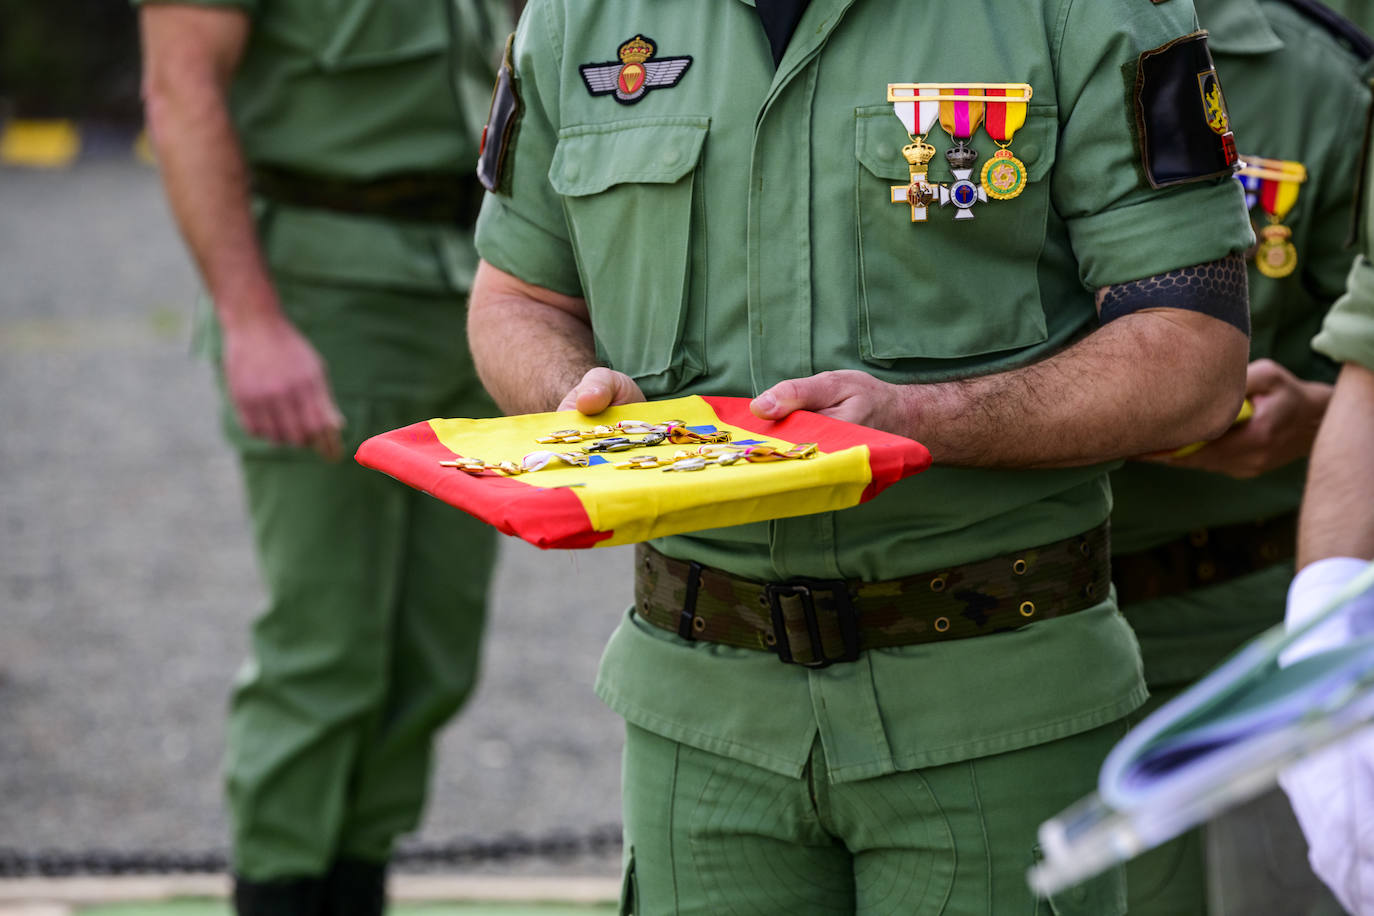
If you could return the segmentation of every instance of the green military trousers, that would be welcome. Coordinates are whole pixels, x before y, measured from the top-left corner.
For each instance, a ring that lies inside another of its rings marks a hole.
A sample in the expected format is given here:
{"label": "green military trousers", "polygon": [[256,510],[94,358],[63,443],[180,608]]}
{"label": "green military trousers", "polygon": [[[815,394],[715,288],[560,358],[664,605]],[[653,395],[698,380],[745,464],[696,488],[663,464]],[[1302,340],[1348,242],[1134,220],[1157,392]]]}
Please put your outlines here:
{"label": "green military trousers", "polygon": [[778,916],[849,916],[985,916],[992,914],[1111,916],[1126,912],[1123,869],[1115,868],[1050,900],[1037,900],[1027,885],[1026,872],[1035,863],[1038,824],[1078,800],[1093,783],[1101,761],[1126,729],[1121,721],[1080,734],[1016,751],[846,783],[831,784],[819,740],[801,777],[792,778],[684,745],[627,723],[624,770],[625,878],[621,912],[638,916]]}
{"label": "green military trousers", "polygon": [[488,416],[494,408],[478,383],[466,347],[463,301],[458,294],[422,295],[277,280],[289,314],[321,353],[346,421],[346,458],[334,465],[305,450],[275,447],[246,437],[228,415],[229,438],[237,444],[268,605],[253,627],[251,657],[238,678],[231,705],[226,773],[233,828],[234,866],[239,875],[254,881],[323,874],[336,858],[386,861],[397,835],[415,828],[424,805],[434,733],[461,707],[476,682],[487,585],[495,554],[495,530],[434,499],[353,462],[352,451],[367,436],[434,416]]}

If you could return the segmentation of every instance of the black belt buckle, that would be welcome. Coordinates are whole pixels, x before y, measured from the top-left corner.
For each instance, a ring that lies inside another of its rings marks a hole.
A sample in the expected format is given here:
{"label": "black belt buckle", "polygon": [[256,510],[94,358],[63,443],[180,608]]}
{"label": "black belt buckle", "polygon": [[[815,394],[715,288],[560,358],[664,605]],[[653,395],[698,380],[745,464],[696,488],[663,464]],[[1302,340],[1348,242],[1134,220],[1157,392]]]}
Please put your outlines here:
{"label": "black belt buckle", "polygon": [[[781,661],[811,668],[823,668],[838,662],[852,662],[858,659],[860,650],[859,621],[847,584],[844,580],[798,579],[777,583],[765,583],[764,591],[771,613],[775,642],[774,649]],[[781,599],[788,596],[799,596],[814,661],[809,662],[795,661]],[[818,592],[830,592],[838,626],[844,645],[843,655],[831,657],[826,655],[816,611],[816,596]]]}

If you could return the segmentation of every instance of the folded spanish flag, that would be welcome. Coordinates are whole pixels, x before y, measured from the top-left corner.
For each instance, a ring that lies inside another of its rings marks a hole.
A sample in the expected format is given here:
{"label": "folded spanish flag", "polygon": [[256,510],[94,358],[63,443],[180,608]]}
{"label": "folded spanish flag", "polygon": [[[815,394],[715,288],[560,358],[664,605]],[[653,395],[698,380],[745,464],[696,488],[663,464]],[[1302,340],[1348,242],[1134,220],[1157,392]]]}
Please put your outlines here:
{"label": "folded spanish flag", "polygon": [[[846,508],[868,500],[890,485],[929,466],[930,452],[913,440],[801,410],[778,422],[760,420],[749,411],[747,397],[693,397],[617,406],[591,418],[570,410],[490,419],[433,419],[372,437],[360,446],[355,459],[540,547],[565,549],[627,544],[672,534]],[[715,466],[692,472],[617,469],[616,465],[638,455],[672,455],[684,447],[667,443],[631,451],[592,456],[590,467],[557,465],[510,477],[493,474],[473,475],[439,463],[461,457],[520,464],[525,455],[542,449],[577,450],[577,446],[541,445],[537,440],[558,430],[633,421],[655,424],[675,420],[698,432],[728,431],[733,445],[766,445],[782,450],[814,442],[818,452],[813,458]]]}

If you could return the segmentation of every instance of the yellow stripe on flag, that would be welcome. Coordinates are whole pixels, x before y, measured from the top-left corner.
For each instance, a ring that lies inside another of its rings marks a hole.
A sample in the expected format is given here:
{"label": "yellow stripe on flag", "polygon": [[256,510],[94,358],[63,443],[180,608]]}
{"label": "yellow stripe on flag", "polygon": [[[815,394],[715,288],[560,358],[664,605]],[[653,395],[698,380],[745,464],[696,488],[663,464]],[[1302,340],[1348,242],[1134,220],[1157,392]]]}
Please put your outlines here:
{"label": "yellow stripe on flag", "polygon": [[[633,455],[671,456],[679,450],[695,452],[695,446],[666,444],[604,455],[608,463],[585,468],[552,466],[514,478],[527,485],[548,488],[571,486],[586,511],[593,530],[615,534],[596,546],[625,544],[681,532],[840,509],[857,504],[872,478],[868,447],[859,446],[809,459],[713,466],[694,472],[666,472],[662,470],[621,470],[613,467]],[[437,419],[429,423],[439,441],[456,454],[490,461],[519,461],[528,453],[540,450],[577,450],[585,443],[562,446],[537,443],[537,439],[569,425],[567,412],[508,417],[498,429],[489,420]],[[583,418],[582,429],[634,419],[658,424],[673,418],[689,426],[711,426],[731,432],[733,440],[755,439],[783,449],[798,444],[723,423],[709,404],[697,396],[615,407],[593,417]]]}

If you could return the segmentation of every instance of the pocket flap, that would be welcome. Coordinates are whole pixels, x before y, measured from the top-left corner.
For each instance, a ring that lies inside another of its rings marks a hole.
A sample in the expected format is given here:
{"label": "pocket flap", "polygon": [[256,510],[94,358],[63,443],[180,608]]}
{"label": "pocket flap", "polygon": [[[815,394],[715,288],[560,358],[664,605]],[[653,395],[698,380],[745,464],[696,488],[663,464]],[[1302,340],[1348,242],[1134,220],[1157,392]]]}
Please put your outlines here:
{"label": "pocket flap", "polygon": [[[902,148],[910,141],[890,105],[868,106],[856,109],[856,157],[867,170],[877,177],[894,181],[906,181],[910,175],[908,164],[902,154]],[[1057,127],[1056,110],[1051,106],[1030,106],[1025,123],[1015,134],[1009,148],[1026,166],[1027,180],[1035,181],[1044,177],[1053,162]],[[951,144],[947,135],[936,125],[927,139],[942,152],[931,162],[932,178],[948,171],[942,154]],[[980,126],[971,145],[985,154],[978,161],[979,169],[986,160],[986,154],[996,148]]]}
{"label": "pocket flap", "polygon": [[675,183],[694,169],[701,154],[709,126],[709,118],[657,118],[570,128],[561,132],[550,168],[549,176],[552,187],[559,195],[574,197],[595,194],[621,183]]}

